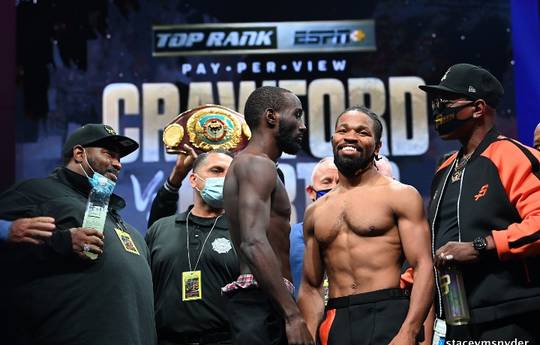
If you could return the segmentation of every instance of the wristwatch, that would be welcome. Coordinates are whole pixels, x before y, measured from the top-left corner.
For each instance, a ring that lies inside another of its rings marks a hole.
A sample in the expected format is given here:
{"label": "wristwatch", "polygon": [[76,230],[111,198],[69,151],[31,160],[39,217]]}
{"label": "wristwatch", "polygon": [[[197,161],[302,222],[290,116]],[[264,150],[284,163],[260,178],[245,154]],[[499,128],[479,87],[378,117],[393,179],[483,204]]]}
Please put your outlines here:
{"label": "wristwatch", "polygon": [[472,241],[474,249],[481,253],[485,252],[485,251],[487,247],[487,241],[484,237],[480,236],[481,237],[477,237]]}

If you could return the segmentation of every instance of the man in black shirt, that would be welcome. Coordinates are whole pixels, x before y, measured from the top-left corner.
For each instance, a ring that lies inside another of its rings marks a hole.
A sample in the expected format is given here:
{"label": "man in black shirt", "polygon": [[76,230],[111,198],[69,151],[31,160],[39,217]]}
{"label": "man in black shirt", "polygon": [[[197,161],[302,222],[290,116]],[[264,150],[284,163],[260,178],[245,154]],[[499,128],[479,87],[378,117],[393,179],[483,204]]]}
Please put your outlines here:
{"label": "man in black shirt", "polygon": [[195,156],[194,152],[179,158],[171,176],[154,201],[150,218],[153,223],[146,235],[151,257],[151,266],[154,283],[156,314],[156,324],[159,344],[230,344],[229,324],[224,309],[224,303],[220,288],[238,277],[238,260],[229,238],[228,222],[223,213],[222,194],[223,179],[232,160],[231,156],[225,151],[216,150],[201,154],[193,161],[193,171],[189,178],[189,182],[195,191],[194,204],[182,213],[162,218],[159,218],[175,209],[178,198],[177,190],[183,177]]}
{"label": "man in black shirt", "polygon": [[[431,96],[435,128],[442,140],[458,140],[461,145],[460,150],[449,157],[438,167],[432,183],[430,204],[428,211],[432,232],[432,248],[435,266],[443,272],[451,265],[461,271],[470,320],[454,320],[451,313],[455,308],[445,306],[442,299],[453,287],[448,275],[437,273],[440,278],[436,287],[435,305],[437,313],[434,335],[440,339],[446,335],[446,343],[453,341],[472,341],[484,343],[518,340],[536,344],[540,334],[536,321],[540,313],[540,213],[540,154],[535,150],[500,134],[495,125],[497,107],[503,98],[504,90],[498,79],[482,67],[463,63],[450,66],[437,85],[424,85],[418,86]],[[452,297],[452,305],[458,300]]]}
{"label": "man in black shirt", "polygon": [[[139,145],[131,139],[116,134],[111,127],[100,124],[87,124],[74,132],[63,145],[64,165],[46,178],[22,181],[0,195],[0,219],[11,221],[21,218],[40,216],[53,217],[55,228],[52,235],[41,238],[42,244],[0,242],[1,310],[6,320],[0,320],[0,344],[115,345],[121,344],[140,345],[156,344],[151,276],[148,251],[143,238],[139,232],[124,222],[119,212],[125,205],[124,200],[115,194],[111,194],[103,232],[82,227],[88,196],[92,188],[90,183],[96,178],[114,185],[121,167],[120,158],[136,150]],[[98,255],[97,260],[89,260],[87,251]]]}

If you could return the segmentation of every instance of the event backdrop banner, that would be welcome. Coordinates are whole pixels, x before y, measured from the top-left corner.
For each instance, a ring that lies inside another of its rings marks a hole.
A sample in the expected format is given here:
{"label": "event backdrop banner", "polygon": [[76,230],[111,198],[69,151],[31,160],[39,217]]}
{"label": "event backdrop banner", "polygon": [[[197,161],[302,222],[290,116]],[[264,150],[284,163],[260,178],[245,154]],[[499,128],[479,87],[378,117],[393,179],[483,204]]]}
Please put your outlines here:
{"label": "event backdrop banner", "polygon": [[[288,13],[281,21],[263,16],[264,11],[246,8],[241,10],[245,22],[239,22],[238,8],[220,16],[203,5],[177,6],[175,1],[142,1],[139,8],[123,16],[110,1],[108,12],[108,33],[88,42],[88,65],[86,71],[63,64],[53,44],[54,65],[50,67],[49,112],[47,119],[35,122],[19,117],[18,127],[26,132],[17,139],[17,179],[44,176],[60,164],[61,145],[73,130],[87,122],[102,122],[141,143],[140,149],[124,158],[116,192],[127,200],[124,217],[144,234],[151,201],[170,172],[177,156],[165,153],[161,137],[164,126],[184,110],[208,103],[220,104],[242,113],[246,99],[255,88],[264,85],[275,85],[291,90],[302,100],[308,132],[302,151],[295,156],[285,154],[279,162],[292,205],[292,222],[300,221],[308,202],[303,188],[310,182],[312,169],[319,159],[332,155],[331,138],[337,116],[346,108],[353,105],[365,105],[381,116],[383,131],[381,152],[393,162],[396,178],[417,188],[426,200],[436,163],[443,154],[458,147],[457,143],[441,141],[434,131],[426,94],[418,89],[418,85],[438,82],[448,67],[454,63],[467,62],[481,65],[493,72],[503,83],[506,93],[498,112],[498,126],[504,134],[514,137],[516,132],[514,110],[510,15],[509,1],[471,1],[465,5],[447,1],[427,1],[414,4],[405,1],[380,1],[365,8],[351,1],[351,8],[329,11],[313,8],[304,16],[302,12]],[[184,210],[194,199],[189,183],[183,183],[179,208]]]}

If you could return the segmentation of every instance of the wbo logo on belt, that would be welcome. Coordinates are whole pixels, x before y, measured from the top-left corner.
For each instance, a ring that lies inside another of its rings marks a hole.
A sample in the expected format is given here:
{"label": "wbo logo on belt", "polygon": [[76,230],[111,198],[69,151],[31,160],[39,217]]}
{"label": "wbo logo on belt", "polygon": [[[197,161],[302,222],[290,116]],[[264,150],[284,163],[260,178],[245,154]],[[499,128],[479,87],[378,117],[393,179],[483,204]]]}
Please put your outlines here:
{"label": "wbo logo on belt", "polygon": [[184,143],[190,146],[198,153],[205,152],[216,149],[222,149],[235,152],[243,149],[248,143],[251,136],[251,132],[242,114],[236,112],[228,108],[218,105],[210,104],[188,110],[177,116],[170,124],[165,127],[163,134],[163,141],[166,147],[167,153],[183,153],[182,147]]}

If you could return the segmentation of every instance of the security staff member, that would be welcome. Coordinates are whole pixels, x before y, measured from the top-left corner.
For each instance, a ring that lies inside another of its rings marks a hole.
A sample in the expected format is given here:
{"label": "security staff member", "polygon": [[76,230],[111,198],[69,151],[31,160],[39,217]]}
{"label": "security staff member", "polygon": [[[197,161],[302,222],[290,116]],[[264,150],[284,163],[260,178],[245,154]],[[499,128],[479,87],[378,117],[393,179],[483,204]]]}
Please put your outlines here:
{"label": "security staff member", "polygon": [[[223,179],[232,160],[228,152],[219,150],[201,154],[194,160],[192,173],[189,177],[189,182],[195,191],[194,204],[185,212],[156,220],[145,237],[150,250],[154,286],[158,343],[162,345],[177,344],[230,344],[229,324],[224,309],[224,303],[220,288],[235,279],[239,275],[237,257],[230,241],[228,222],[224,214],[222,201]],[[154,219],[159,218],[156,214],[163,215],[163,198],[159,201],[159,194],[153,205]],[[186,160],[194,158],[192,152],[190,157],[180,157],[175,168],[181,170],[190,165]],[[179,187],[168,181],[169,189]],[[174,191],[166,191],[172,195]]]}

